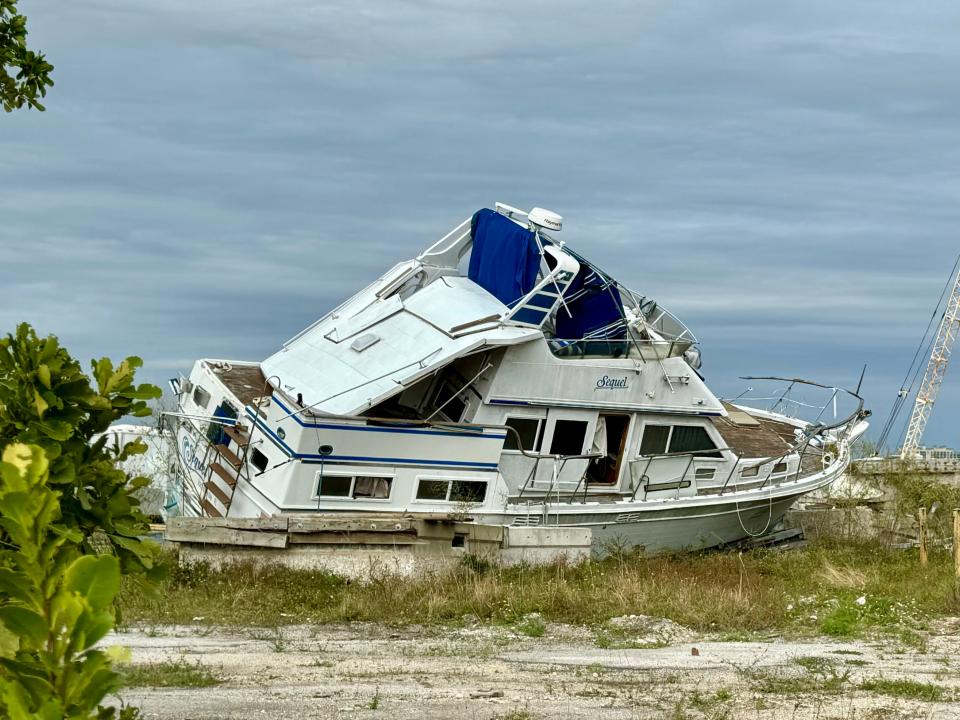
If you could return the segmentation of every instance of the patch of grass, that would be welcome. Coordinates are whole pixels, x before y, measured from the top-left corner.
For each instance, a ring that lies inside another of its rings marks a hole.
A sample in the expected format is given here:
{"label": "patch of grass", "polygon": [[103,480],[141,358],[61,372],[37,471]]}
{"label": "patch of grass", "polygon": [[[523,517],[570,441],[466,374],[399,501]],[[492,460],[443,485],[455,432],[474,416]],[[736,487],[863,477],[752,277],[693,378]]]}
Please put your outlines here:
{"label": "patch of grass", "polygon": [[379,687],[377,687],[375,693],[367,705],[367,709],[372,710],[377,710],[380,708],[381,698]]}
{"label": "patch of grass", "polygon": [[798,663],[804,670],[799,673],[773,669],[753,669],[741,671],[754,690],[761,693],[770,694],[799,695],[804,694],[835,695],[843,692],[849,682],[850,670],[839,671],[828,662],[820,664],[808,658],[806,663]]}
{"label": "patch of grass", "polygon": [[594,637],[595,646],[602,649],[655,649],[669,646],[669,642],[663,639],[638,639],[632,634],[622,629],[607,626],[597,631]]}
{"label": "patch of grass", "polygon": [[119,600],[125,621],[149,624],[188,623],[201,616],[208,625],[280,626],[287,624],[367,621],[400,624],[462,623],[465,615],[481,621],[511,625],[530,613],[539,613],[544,623],[561,622],[603,627],[609,619],[638,612],[671,620],[694,630],[745,639],[770,631],[807,635],[824,632],[839,637],[857,636],[873,629],[918,628],[923,619],[960,612],[953,590],[952,564],[948,552],[933,547],[927,568],[920,567],[915,552],[894,550],[875,543],[816,541],[797,551],[782,552],[760,549],[742,553],[717,552],[650,558],[627,551],[573,565],[502,567],[467,558],[457,567],[412,578],[385,575],[366,582],[352,582],[325,572],[241,563],[215,570],[203,564],[181,567],[169,556],[170,572],[154,595],[146,594],[133,581],[125,581]]}
{"label": "patch of grass", "polygon": [[129,665],[121,667],[121,673],[126,687],[191,687],[198,688],[214,686],[222,682],[211,671],[199,663],[189,663],[183,657],[178,660],[143,664]]}
{"label": "patch of grass", "polygon": [[847,602],[839,605],[821,621],[820,629],[824,635],[839,637],[853,637],[860,633],[860,616],[856,608],[851,603]]}
{"label": "patch of grass", "polygon": [[525,708],[523,709],[517,709],[501,715],[497,715],[492,718],[492,720],[534,720],[534,716]]}
{"label": "patch of grass", "polygon": [[546,628],[546,623],[543,618],[538,612],[523,616],[512,625],[516,631],[528,637],[541,637],[545,634]]}
{"label": "patch of grass", "polygon": [[907,679],[887,679],[879,677],[862,682],[859,689],[893,697],[934,702],[946,699],[949,694],[947,688],[926,682],[919,682]]}
{"label": "patch of grass", "polygon": [[836,661],[831,659],[818,656],[803,656],[794,658],[793,663],[812,673],[826,673],[836,666]]}

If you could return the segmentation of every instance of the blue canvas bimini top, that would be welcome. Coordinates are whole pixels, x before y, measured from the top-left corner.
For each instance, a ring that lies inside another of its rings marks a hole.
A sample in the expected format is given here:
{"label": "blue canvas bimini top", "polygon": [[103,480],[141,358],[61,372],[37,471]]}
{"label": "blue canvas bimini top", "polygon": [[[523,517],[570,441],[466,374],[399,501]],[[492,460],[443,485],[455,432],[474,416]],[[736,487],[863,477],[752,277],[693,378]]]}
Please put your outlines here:
{"label": "blue canvas bimini top", "polygon": [[540,261],[540,253],[532,231],[522,227],[504,216],[489,209],[481,209],[472,217],[471,230],[473,241],[467,277],[485,289],[506,305],[510,306],[533,289],[536,282]]}

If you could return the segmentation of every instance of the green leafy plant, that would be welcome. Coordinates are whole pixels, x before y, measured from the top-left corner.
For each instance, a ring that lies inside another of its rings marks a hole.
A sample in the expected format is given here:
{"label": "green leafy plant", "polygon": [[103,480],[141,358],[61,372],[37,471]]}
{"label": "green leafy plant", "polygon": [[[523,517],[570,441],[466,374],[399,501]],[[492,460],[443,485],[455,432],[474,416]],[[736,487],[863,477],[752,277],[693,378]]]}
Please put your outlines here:
{"label": "green leafy plant", "polygon": [[10,112],[26,105],[42,111],[46,108],[37,99],[45,96],[47,87],[55,84],[49,75],[54,69],[42,53],[37,53],[28,49],[26,43],[27,32],[26,25],[26,18],[17,11],[17,0],[0,0],[0,101],[5,111]]}
{"label": "green leafy plant", "polygon": [[146,450],[146,445],[138,440],[121,448],[108,446],[105,438],[93,439],[123,416],[143,417],[151,413],[146,401],[160,397],[160,389],[149,384],[134,385],[135,370],[143,364],[138,357],[129,357],[116,366],[106,357],[92,362],[92,378],[83,373],[80,366],[59,343],[55,336],[39,338],[32,327],[25,323],[18,326],[15,333],[0,339],[0,449],[11,443],[24,443],[41,447],[49,461],[49,483],[58,491],[62,526],[80,533],[82,546],[89,554],[107,549],[118,558],[122,574],[144,575],[155,580],[159,573],[159,546],[142,538],[149,530],[148,518],[141,512],[135,492],[149,483],[148,478],[128,478],[116,463]]}
{"label": "green leafy plant", "polygon": [[[93,647],[111,630],[114,621],[113,604],[120,582],[120,564],[115,556],[82,554],[82,533],[63,525],[58,493],[48,483],[49,464],[42,448],[12,443],[4,449],[0,466],[0,524],[8,538],[5,549],[0,550],[0,717],[16,720],[31,718],[116,718],[117,710],[100,706],[103,697],[121,687],[121,677],[111,669],[111,653]],[[120,711],[120,717],[136,717],[136,711],[128,708]]]}

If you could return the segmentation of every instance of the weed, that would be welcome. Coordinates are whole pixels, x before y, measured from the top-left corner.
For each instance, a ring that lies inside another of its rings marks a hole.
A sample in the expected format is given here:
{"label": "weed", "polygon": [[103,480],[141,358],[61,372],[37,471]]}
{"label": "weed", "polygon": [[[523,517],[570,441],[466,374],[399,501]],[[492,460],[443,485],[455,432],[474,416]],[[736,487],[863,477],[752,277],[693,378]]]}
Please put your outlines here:
{"label": "weed", "polygon": [[505,714],[494,716],[491,720],[534,720],[534,716],[525,708],[521,709],[516,709]]}
{"label": "weed", "polygon": [[541,637],[545,634],[546,628],[546,624],[543,618],[537,613],[532,613],[521,618],[514,624],[514,629],[524,635],[531,637]]}
{"label": "weed", "polygon": [[850,671],[845,669],[842,673],[828,663],[812,671],[805,667],[802,674],[788,673],[777,673],[772,670],[751,669],[742,672],[754,690],[767,694],[782,694],[791,695],[806,694],[833,695],[841,693],[849,682]]}
{"label": "weed", "polygon": [[207,687],[219,684],[221,680],[198,662],[194,663],[188,663],[184,657],[178,660],[125,666],[122,671],[125,687]]}
{"label": "weed", "polygon": [[367,709],[372,710],[378,710],[380,706],[381,698],[379,687],[377,687],[373,696],[367,705]]}
{"label": "weed", "polygon": [[[759,549],[739,554],[717,552],[653,558],[626,552],[573,565],[561,563],[534,567],[502,567],[465,555],[458,567],[410,578],[385,575],[360,584],[323,572],[239,563],[214,569],[202,564],[180,566],[173,554],[166,558],[171,570],[154,595],[125,579],[119,601],[126,621],[157,625],[188,623],[200,615],[211,628],[218,625],[277,626],[290,624],[365,621],[424,625],[460,622],[467,615],[479,621],[510,624],[532,613],[540,613],[541,621],[528,624],[535,634],[550,621],[603,627],[609,619],[638,611],[730,639],[752,639],[759,633],[787,630],[802,634],[822,632],[839,637],[859,636],[871,629],[919,629],[921,619],[958,613],[960,606],[953,592],[953,572],[948,553],[932,548],[928,568],[920,568],[914,553],[895,550],[876,543],[820,541],[790,553]],[[605,627],[597,645],[615,647],[622,640]]]}
{"label": "weed", "polygon": [[919,682],[907,679],[887,679],[880,677],[864,681],[860,686],[860,689],[893,697],[921,700],[933,702],[943,700],[948,694],[945,688],[931,683]]}

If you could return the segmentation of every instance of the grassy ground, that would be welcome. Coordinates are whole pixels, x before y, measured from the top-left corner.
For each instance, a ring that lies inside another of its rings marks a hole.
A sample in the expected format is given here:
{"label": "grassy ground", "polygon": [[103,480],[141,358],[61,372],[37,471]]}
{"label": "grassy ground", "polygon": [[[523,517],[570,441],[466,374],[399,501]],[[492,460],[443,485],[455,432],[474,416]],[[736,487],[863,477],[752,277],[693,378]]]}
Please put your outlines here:
{"label": "grassy ground", "polygon": [[268,625],[354,621],[376,621],[394,624],[459,622],[465,615],[496,623],[528,623],[527,614],[540,613],[545,620],[600,626],[610,618],[634,613],[663,617],[699,631],[712,631],[733,637],[771,631],[851,637],[882,627],[909,645],[922,642],[917,632],[931,618],[960,612],[955,594],[952,562],[947,553],[932,553],[928,567],[920,567],[916,551],[890,550],[874,544],[821,541],[799,550],[710,553],[648,559],[623,555],[571,566],[557,565],[534,568],[498,568],[468,559],[456,570],[415,579],[386,577],[367,583],[350,582],[326,573],[240,564],[216,572],[205,566],[178,567],[173,557],[168,578],[153,596],[127,584],[120,595],[124,622],[161,623],[203,622],[226,625]]}
{"label": "grassy ground", "polygon": [[208,687],[219,684],[220,680],[205,667],[198,662],[194,663],[187,662],[184,658],[179,660],[133,665],[120,668],[126,687]]}

